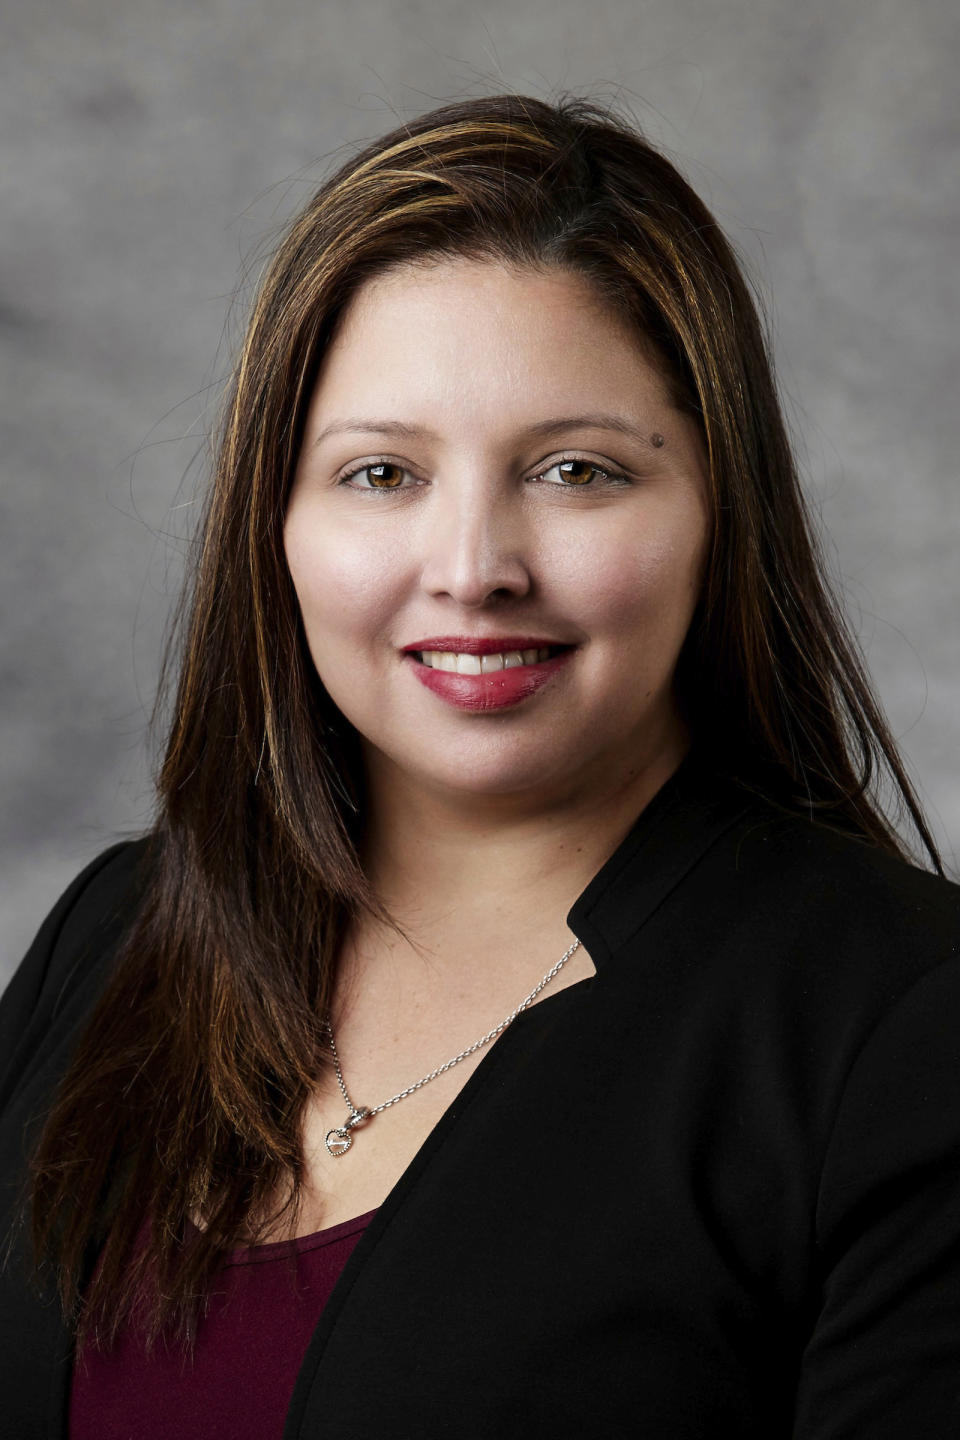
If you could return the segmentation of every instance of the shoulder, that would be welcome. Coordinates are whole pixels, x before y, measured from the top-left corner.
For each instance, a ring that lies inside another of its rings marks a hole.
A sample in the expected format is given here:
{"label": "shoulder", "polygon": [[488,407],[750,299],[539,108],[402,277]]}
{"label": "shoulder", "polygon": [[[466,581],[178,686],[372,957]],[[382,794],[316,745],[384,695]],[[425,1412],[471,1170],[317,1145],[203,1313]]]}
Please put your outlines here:
{"label": "shoulder", "polygon": [[123,925],[131,917],[141,890],[151,839],[145,838],[117,843],[100,853],[71,882],[43,921],[35,939],[13,979],[12,985],[62,983],[71,965]]}
{"label": "shoulder", "polygon": [[600,955],[631,946],[651,921],[667,924],[680,941],[687,936],[703,955],[713,953],[734,935],[743,955],[759,948],[767,959],[803,948],[810,962],[829,954],[831,965],[866,954],[878,962],[884,955],[902,953],[906,964],[957,955],[960,944],[960,887],[877,846],[845,835],[821,821],[793,813],[702,764],[687,762],[640,816],[634,828],[575,905],[572,916],[588,925]]}
{"label": "shoulder", "polygon": [[36,937],[0,999],[0,1101],[40,1041],[91,979],[104,975],[122,937],[136,915],[150,865],[152,846],[151,837],[114,844],[93,859],[72,881],[41,924]]}
{"label": "shoulder", "polygon": [[[823,823],[792,814],[723,777],[690,768],[650,808],[574,910],[596,964],[657,956],[656,973],[674,985],[689,976],[691,1006],[705,1005],[711,1014],[766,1016],[793,1034],[834,1032],[835,1041],[863,1034],[925,975],[943,965],[960,983],[960,887],[877,847],[843,835]],[[646,966],[613,964],[627,987],[646,984]]]}
{"label": "shoulder", "polygon": [[45,924],[56,916],[55,950],[59,952],[80,946],[100,932],[125,921],[140,896],[152,849],[152,837],[146,836],[139,839],[119,842],[102,851],[75,877],[53,909]]}
{"label": "shoulder", "polygon": [[783,927],[795,924],[804,935],[828,934],[835,944],[844,939],[873,942],[882,953],[902,942],[924,940],[932,958],[960,953],[960,886],[870,843],[844,835],[825,824],[781,811],[759,797],[747,796],[741,815],[725,836],[724,862],[741,900],[759,917]]}
{"label": "shoulder", "polygon": [[791,815],[756,797],[747,795],[739,815],[705,859],[678,915],[683,925],[696,927],[704,956],[712,954],[717,988],[746,997],[758,1012],[779,1017],[777,1023],[815,1047],[814,1036],[852,1054],[874,1031],[918,997],[937,994],[955,1023],[960,1023],[960,886],[877,847],[842,834],[821,823]]}

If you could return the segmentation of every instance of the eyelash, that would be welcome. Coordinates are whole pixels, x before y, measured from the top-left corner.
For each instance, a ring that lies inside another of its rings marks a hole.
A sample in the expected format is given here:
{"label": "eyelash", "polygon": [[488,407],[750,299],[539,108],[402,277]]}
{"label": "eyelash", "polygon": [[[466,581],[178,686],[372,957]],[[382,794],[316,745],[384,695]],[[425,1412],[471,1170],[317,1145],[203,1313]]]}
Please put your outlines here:
{"label": "eyelash", "polygon": [[[567,463],[581,463],[589,466],[606,482],[613,485],[628,485],[632,483],[627,476],[599,464],[580,454],[564,454],[529,479],[536,481],[558,466]],[[384,456],[357,466],[341,475],[336,483],[344,486],[367,470],[379,466],[393,465],[408,474],[405,467]],[[414,487],[406,486],[379,487],[371,485],[353,487],[367,493],[389,494]],[[592,480],[581,484],[567,484],[557,482],[551,487],[560,490],[590,490],[597,488]]]}

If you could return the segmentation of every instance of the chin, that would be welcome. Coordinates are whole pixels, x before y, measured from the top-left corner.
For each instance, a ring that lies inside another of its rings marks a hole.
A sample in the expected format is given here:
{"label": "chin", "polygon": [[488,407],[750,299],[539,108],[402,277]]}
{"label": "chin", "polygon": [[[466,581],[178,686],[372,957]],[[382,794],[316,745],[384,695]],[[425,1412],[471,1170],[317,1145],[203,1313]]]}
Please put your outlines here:
{"label": "chin", "polygon": [[465,799],[542,797],[546,802],[561,792],[569,790],[575,774],[573,767],[554,755],[549,765],[544,765],[542,750],[534,760],[527,756],[465,756],[461,753],[449,759],[448,763],[439,763],[436,754],[418,767],[405,764],[403,768],[410,774],[415,774],[419,785],[444,793],[452,799],[459,795]]}

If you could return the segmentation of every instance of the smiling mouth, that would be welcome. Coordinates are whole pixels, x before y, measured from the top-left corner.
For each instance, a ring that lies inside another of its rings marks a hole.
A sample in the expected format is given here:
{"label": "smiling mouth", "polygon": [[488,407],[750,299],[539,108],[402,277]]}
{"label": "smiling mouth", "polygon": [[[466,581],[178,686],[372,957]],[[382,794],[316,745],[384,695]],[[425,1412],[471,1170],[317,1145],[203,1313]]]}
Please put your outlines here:
{"label": "smiling mouth", "polygon": [[521,641],[521,636],[484,640],[468,639],[464,637],[429,637],[423,649],[410,647],[404,654],[410,671],[425,688],[442,701],[456,709],[477,713],[497,713],[520,706],[539,692],[565,667],[577,648],[571,644],[510,645],[510,640]]}
{"label": "smiling mouth", "polygon": [[543,647],[479,654],[462,652],[430,650],[410,652],[420,663],[429,668],[460,675],[473,676],[539,664],[547,661],[573,647],[562,645],[552,645]]}

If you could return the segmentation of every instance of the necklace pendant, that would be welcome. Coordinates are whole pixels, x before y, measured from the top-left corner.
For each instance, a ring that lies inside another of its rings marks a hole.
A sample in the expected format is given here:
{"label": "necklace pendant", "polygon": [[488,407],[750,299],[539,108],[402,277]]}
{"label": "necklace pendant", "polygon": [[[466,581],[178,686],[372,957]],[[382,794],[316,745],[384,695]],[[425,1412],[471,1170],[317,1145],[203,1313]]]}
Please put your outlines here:
{"label": "necklace pendant", "polygon": [[341,1127],[335,1127],[328,1132],[325,1138],[325,1146],[332,1157],[337,1158],[343,1155],[351,1148],[353,1141],[352,1131],[369,1117],[371,1112],[366,1107],[353,1111]]}
{"label": "necklace pendant", "polygon": [[346,1153],[352,1145],[353,1141],[350,1131],[344,1127],[335,1127],[328,1132],[325,1138],[325,1146],[332,1157],[337,1158]]}

